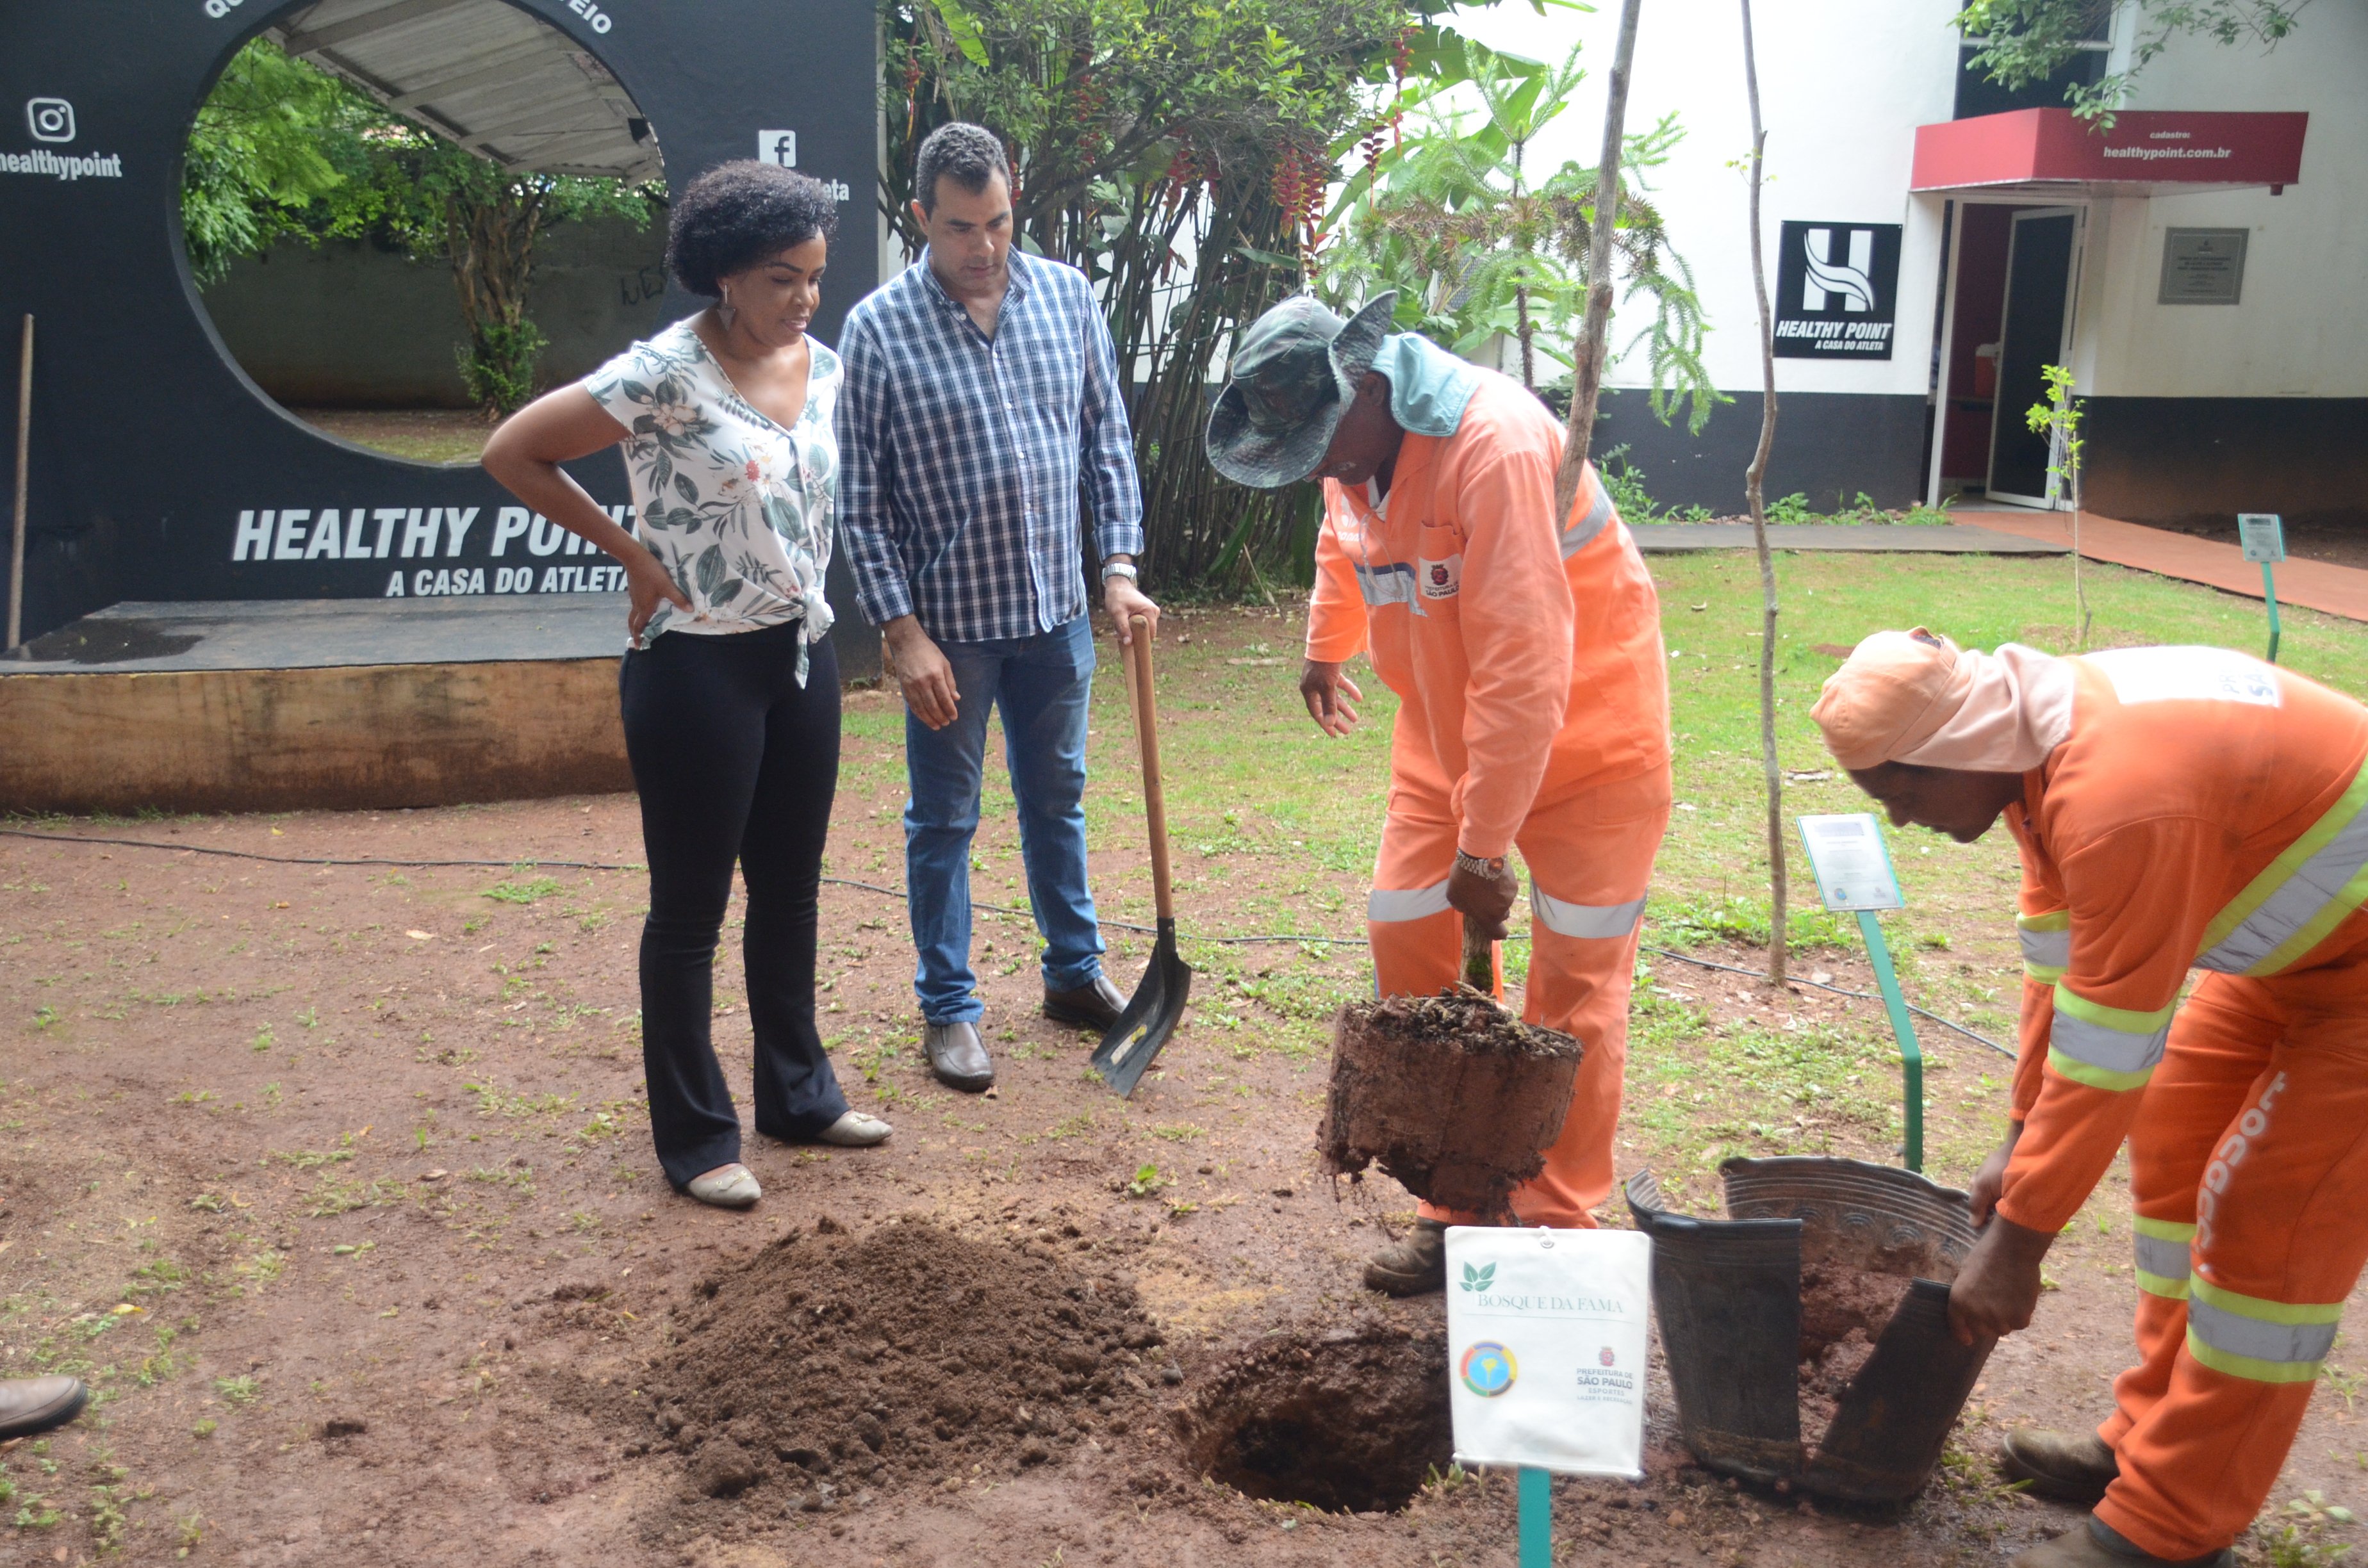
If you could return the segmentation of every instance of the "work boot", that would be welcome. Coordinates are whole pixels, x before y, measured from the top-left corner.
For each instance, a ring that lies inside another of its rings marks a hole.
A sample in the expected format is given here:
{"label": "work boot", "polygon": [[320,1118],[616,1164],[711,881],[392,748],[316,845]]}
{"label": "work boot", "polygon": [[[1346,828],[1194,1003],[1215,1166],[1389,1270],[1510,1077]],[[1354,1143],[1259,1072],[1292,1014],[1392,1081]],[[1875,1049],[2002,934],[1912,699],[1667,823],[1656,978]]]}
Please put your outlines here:
{"label": "work boot", "polygon": [[1445,1282],[1444,1221],[1419,1217],[1407,1235],[1373,1256],[1363,1271],[1364,1286],[1395,1297],[1408,1297],[1443,1290]]}
{"label": "work boot", "polygon": [[2008,1568],[2236,1568],[2237,1559],[2232,1547],[2185,1559],[2166,1559],[2145,1552],[2126,1538],[2091,1517],[2066,1533],[2012,1558]]}
{"label": "work boot", "polygon": [[1045,990],[1042,1006],[1043,1016],[1053,1022],[1087,1028],[1104,1033],[1116,1024],[1128,1001],[1105,975],[1098,975],[1087,985],[1066,991]]}
{"label": "work boot", "polygon": [[994,1067],[973,1021],[958,1020],[947,1022],[926,1021],[924,1038],[924,1050],[935,1076],[950,1087],[967,1093],[981,1093],[994,1085]]}
{"label": "work boot", "polygon": [[0,1439],[21,1437],[53,1428],[73,1420],[82,1410],[89,1395],[86,1388],[76,1377],[55,1375],[0,1380]]}
{"label": "work boot", "polygon": [[2113,1451],[2091,1431],[2075,1434],[2032,1428],[2011,1430],[2001,1443],[1999,1465],[2009,1481],[2027,1481],[2033,1494],[2085,1506],[2096,1504],[2120,1471]]}

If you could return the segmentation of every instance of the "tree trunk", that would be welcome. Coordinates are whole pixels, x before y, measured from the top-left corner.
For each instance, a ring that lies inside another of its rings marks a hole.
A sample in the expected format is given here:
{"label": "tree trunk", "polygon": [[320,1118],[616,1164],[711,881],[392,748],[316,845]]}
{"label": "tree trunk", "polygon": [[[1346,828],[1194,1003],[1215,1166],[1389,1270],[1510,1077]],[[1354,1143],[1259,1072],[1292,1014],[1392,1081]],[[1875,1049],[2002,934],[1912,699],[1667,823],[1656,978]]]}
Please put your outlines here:
{"label": "tree trunk", "polygon": [[1524,285],[1516,289],[1516,297],[1521,374],[1525,388],[1535,392],[1534,326],[1530,314],[1528,290]]}
{"label": "tree trunk", "polygon": [[1584,324],[1574,355],[1573,391],[1563,454],[1556,478],[1556,519],[1558,526],[1573,506],[1591,448],[1591,434],[1600,397],[1613,295],[1611,273],[1612,239],[1617,219],[1620,165],[1624,144],[1624,120],[1641,0],[1624,0],[1609,88],[1594,217],[1588,254],[1588,295]]}
{"label": "tree trunk", "polygon": [[1782,777],[1778,755],[1773,677],[1777,650],[1780,608],[1768,538],[1764,502],[1764,478],[1772,446],[1778,406],[1773,366],[1772,328],[1763,258],[1760,202],[1765,137],[1757,81],[1750,0],[1741,0],[1744,52],[1752,137],[1749,170],[1749,231],[1763,370],[1763,414],[1758,444],[1747,474],[1747,498],[1753,525],[1763,598],[1762,645],[1759,668],[1761,736],[1767,798],[1767,830],[1771,896],[1769,981],[1778,986],[1786,980],[1789,932],[1786,844],[1783,828]]}
{"label": "tree trunk", "polygon": [[543,224],[544,191],[532,182],[501,178],[488,188],[454,191],[446,198],[445,214],[448,252],[470,342],[463,357],[473,392],[487,404],[488,415],[506,415],[523,403],[531,393],[533,365],[544,340],[525,318],[526,302],[533,279],[536,248]]}

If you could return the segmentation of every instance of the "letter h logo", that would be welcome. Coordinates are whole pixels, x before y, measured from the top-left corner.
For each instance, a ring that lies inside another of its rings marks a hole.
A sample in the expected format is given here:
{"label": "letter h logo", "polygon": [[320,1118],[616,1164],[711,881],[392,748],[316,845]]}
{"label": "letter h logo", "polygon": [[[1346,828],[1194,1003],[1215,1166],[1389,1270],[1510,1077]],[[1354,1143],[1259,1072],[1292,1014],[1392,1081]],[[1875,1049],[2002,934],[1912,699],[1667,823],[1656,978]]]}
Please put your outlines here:
{"label": "letter h logo", "polygon": [[[1806,266],[1801,307],[1804,312],[1822,312],[1835,301],[1847,312],[1872,312],[1876,306],[1876,290],[1870,273],[1873,262],[1874,232],[1867,227],[1842,231],[1827,228],[1810,228],[1803,237]],[[1835,238],[1838,233],[1847,233],[1846,261],[1840,253],[1846,248]]]}

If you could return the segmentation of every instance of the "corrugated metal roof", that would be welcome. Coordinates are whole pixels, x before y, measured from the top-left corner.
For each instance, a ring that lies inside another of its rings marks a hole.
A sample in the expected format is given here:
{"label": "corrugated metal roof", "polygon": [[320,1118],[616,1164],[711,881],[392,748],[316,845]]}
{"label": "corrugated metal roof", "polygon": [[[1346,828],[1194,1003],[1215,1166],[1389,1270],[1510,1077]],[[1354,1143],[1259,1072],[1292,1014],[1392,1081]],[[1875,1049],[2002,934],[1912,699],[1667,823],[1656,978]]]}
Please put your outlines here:
{"label": "corrugated metal roof", "polygon": [[268,34],[290,52],[344,77],[399,113],[470,150],[515,169],[648,180],[663,177],[656,136],[623,88],[599,62],[560,31],[503,0],[323,0],[273,26]]}

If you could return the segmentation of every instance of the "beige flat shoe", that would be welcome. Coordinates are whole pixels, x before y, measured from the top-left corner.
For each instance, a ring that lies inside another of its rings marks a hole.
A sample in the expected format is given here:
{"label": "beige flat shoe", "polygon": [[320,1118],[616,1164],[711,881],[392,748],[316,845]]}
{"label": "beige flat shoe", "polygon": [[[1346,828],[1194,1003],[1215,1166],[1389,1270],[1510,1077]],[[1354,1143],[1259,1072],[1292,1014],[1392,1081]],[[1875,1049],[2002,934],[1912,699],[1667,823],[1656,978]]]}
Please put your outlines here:
{"label": "beige flat shoe", "polygon": [[844,1147],[868,1147],[884,1142],[893,1134],[893,1127],[883,1119],[850,1109],[830,1125],[815,1135],[818,1142]]}
{"label": "beige flat shoe", "polygon": [[743,1165],[734,1163],[692,1179],[686,1190],[695,1199],[712,1206],[730,1209],[746,1209],[755,1204],[762,1196],[761,1187],[753,1174]]}

